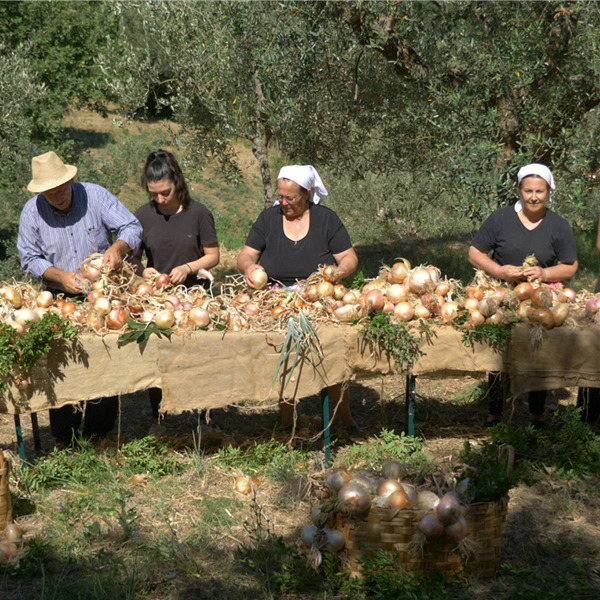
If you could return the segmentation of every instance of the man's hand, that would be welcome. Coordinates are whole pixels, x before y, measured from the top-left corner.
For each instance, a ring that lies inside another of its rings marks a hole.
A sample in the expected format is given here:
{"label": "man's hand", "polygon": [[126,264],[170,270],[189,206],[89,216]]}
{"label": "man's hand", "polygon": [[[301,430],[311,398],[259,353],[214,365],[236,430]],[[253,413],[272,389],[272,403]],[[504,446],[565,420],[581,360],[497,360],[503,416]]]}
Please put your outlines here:
{"label": "man's hand", "polygon": [[61,276],[59,280],[64,289],[68,292],[73,294],[77,294],[82,292],[82,285],[83,283],[81,277],[77,273],[73,272],[67,272],[63,271]]}

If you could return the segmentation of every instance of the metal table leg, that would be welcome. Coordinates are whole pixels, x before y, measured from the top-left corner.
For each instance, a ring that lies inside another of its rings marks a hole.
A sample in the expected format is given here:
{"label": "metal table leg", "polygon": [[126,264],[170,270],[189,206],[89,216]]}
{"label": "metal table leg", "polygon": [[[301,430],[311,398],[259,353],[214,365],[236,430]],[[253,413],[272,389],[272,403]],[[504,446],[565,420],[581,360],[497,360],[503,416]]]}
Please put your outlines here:
{"label": "metal table leg", "polygon": [[24,467],[26,463],[26,457],[25,448],[22,431],[21,424],[20,415],[16,414],[14,416],[15,428],[17,440],[17,447],[19,456],[21,460]]}
{"label": "metal table leg", "polygon": [[330,402],[328,388],[324,388],[320,393],[322,404],[324,436],[324,443],[325,463],[327,467],[331,466],[331,440],[330,423],[329,400]]}
{"label": "metal table leg", "polygon": [[415,419],[416,397],[416,376],[410,374],[406,376],[406,426],[405,433],[411,436],[415,436]]}

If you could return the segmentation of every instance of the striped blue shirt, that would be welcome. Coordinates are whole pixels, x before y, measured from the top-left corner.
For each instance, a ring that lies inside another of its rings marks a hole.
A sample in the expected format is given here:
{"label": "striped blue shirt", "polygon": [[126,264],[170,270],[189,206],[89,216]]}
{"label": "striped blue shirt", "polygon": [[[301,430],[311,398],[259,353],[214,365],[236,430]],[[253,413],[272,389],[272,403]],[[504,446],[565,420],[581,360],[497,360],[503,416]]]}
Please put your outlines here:
{"label": "striped blue shirt", "polygon": [[[73,201],[68,211],[59,211],[52,207],[42,194],[38,194],[27,202],[21,214],[17,242],[22,268],[33,276],[40,278],[48,268],[53,266],[66,272],[74,272],[84,259],[94,253],[104,253],[113,243],[113,239],[125,241],[134,251],[141,246],[142,226],[134,216],[116,197],[103,187],[90,183],[73,183]],[[53,286],[59,285],[53,282]]]}

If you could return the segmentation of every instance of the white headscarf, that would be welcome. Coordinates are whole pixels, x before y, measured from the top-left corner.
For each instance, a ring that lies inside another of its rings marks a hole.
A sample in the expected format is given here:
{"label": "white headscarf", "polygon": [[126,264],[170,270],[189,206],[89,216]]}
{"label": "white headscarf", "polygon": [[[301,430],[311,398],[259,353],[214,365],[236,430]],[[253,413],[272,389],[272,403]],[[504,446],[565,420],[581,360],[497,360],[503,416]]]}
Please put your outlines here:
{"label": "white headscarf", "polygon": [[[519,186],[524,178],[531,175],[536,175],[543,178],[547,183],[551,191],[555,189],[555,183],[552,172],[547,166],[540,163],[532,163],[522,167],[517,174],[517,182]],[[518,200],[514,206],[516,212],[520,212],[523,208],[523,204],[521,200]],[[551,197],[551,193],[548,200],[550,204]]]}
{"label": "white headscarf", "polygon": [[[281,168],[279,173],[277,179],[288,179],[296,183],[302,187],[311,190],[311,196],[310,200],[315,204],[317,204],[325,199],[329,195],[316,169],[311,165],[289,165]],[[274,204],[280,204],[277,200]]]}

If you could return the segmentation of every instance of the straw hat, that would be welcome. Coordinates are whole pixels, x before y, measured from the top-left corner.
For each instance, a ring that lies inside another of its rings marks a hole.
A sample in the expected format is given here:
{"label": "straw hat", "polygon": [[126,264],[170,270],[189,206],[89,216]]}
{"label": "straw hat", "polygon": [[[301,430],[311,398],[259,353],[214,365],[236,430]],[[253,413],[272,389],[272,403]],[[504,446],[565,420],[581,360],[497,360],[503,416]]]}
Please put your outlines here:
{"label": "straw hat", "polygon": [[46,153],[32,158],[31,164],[32,172],[32,179],[26,188],[31,192],[40,193],[55,188],[73,179],[77,172],[77,166],[65,165],[55,152],[51,151]]}

